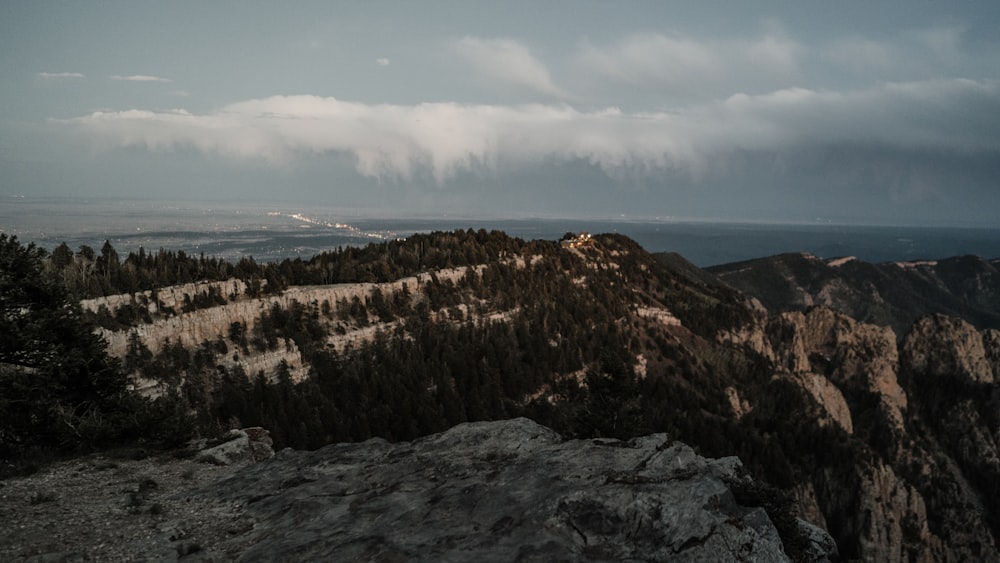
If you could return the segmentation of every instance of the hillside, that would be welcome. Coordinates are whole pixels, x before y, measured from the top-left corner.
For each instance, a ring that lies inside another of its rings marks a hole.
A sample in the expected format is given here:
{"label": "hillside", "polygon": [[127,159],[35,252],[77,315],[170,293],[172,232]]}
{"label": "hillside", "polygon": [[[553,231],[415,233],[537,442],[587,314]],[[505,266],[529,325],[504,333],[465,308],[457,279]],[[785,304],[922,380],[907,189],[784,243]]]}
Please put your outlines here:
{"label": "hillside", "polygon": [[872,264],[851,257],[823,260],[807,254],[784,254],[771,257],[711,267],[707,269],[725,283],[760,300],[771,311],[804,310],[815,305],[824,305],[844,313],[860,321],[892,327],[899,336],[903,335],[918,318],[931,313],[939,313],[961,318],[981,329],[989,328],[1000,329],[1000,259],[987,260],[974,256],[963,256],[927,261]]}
{"label": "hillside", "polygon": [[[497,232],[460,231],[432,234],[271,265],[218,263],[164,253],[121,260],[108,247],[85,278],[87,256],[71,256],[58,271],[78,293],[141,393],[176,401],[195,414],[201,434],[216,435],[231,427],[260,426],[270,429],[276,446],[310,450],[330,444],[371,439],[411,440],[470,421],[528,417],[570,438],[630,438],[659,432],[689,444],[707,457],[738,456],[751,474],[775,488],[775,501],[830,533],[844,558],[885,561],[999,560],[1000,499],[1000,332],[949,315],[923,316],[899,330],[863,321],[827,307],[777,306],[762,298],[753,300],[677,256],[658,260],[625,236],[597,235],[586,246],[514,239]],[[979,290],[989,272],[962,285],[962,268],[953,268],[948,288],[967,288],[965,301],[989,301]]]}

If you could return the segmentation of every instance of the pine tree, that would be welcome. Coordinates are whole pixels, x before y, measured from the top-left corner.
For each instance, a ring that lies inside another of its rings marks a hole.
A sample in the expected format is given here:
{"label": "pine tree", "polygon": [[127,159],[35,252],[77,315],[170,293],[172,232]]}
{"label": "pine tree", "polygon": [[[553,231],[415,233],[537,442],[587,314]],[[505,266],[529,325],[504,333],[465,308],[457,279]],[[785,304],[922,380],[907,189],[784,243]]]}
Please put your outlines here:
{"label": "pine tree", "polygon": [[54,273],[45,271],[46,252],[33,244],[23,245],[15,238],[0,233],[0,457],[15,457],[32,447],[56,447],[74,449],[103,445],[137,436],[143,423],[144,402],[127,391],[127,378],[118,362],[107,356],[104,343]]}

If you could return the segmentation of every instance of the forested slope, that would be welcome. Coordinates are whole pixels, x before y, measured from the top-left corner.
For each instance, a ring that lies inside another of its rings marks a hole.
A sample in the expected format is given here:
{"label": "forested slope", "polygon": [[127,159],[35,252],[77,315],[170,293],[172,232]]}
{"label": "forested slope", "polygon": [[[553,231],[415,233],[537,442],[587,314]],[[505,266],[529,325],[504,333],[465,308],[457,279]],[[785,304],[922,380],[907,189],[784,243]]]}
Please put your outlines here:
{"label": "forested slope", "polygon": [[57,249],[47,261],[48,272],[82,299],[131,378],[148,394],[192,412],[194,431],[211,435],[232,426],[260,425],[270,429],[278,447],[315,448],[328,443],[380,437],[400,441],[443,430],[461,422],[527,416],[573,438],[628,437],[663,431],[712,457],[738,455],[753,474],[773,487],[766,494],[772,515],[793,511],[830,531],[845,557],[892,561],[968,559],[996,560],[999,526],[996,483],[1000,482],[997,334],[945,317],[920,323],[903,335],[823,307],[773,313],[677,257],[659,261],[624,236],[599,235],[576,244],[515,239],[498,232],[459,231],[430,234],[267,265],[246,259],[236,264],[164,251],[119,257],[107,243],[100,254]]}

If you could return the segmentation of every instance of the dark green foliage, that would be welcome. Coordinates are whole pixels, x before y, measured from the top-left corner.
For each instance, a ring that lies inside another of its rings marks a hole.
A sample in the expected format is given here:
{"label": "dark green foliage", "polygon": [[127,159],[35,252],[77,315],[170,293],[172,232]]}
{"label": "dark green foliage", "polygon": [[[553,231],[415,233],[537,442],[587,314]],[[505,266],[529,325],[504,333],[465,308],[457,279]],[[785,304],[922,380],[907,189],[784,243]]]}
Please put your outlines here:
{"label": "dark green foliage", "polygon": [[[414,235],[406,239],[374,244],[361,248],[349,247],[323,253],[308,260],[297,258],[274,263],[259,264],[249,257],[232,264],[216,257],[192,256],[182,251],[161,250],[149,254],[142,248],[122,259],[109,241],[104,241],[100,254],[85,244],[74,257],[64,243],[55,249],[49,266],[77,300],[114,294],[141,292],[167,286],[200,281],[243,280],[250,286],[249,294],[278,293],[290,286],[356,282],[382,282],[394,280],[420,272],[482,263],[518,254],[534,245],[498,232],[472,229]],[[198,297],[193,297],[189,307],[209,306],[223,296],[209,295],[204,303],[197,302]]]}
{"label": "dark green foliage", "polygon": [[56,501],[58,497],[53,493],[46,491],[41,492],[36,492],[30,497],[29,502],[31,505],[35,505],[47,503]]}
{"label": "dark green foliage", "polygon": [[794,562],[806,562],[812,560],[808,555],[810,540],[806,533],[800,528],[795,513],[791,496],[788,491],[780,489],[758,480],[754,480],[748,476],[731,479],[728,483],[736,502],[744,506],[764,508],[779,534],[786,554]]}
{"label": "dark green foliage", "polygon": [[[78,305],[68,295],[60,280],[45,270],[45,252],[31,244],[24,246],[15,238],[0,233],[0,457],[15,457],[32,448],[78,449],[103,446],[137,438],[146,430],[139,421],[146,404],[129,393],[125,375],[118,362],[106,356],[103,340],[95,334],[93,325],[85,320]],[[113,255],[104,254],[107,264],[115,263]]]}
{"label": "dark green foliage", "polygon": [[[982,439],[1000,435],[1000,383],[975,383],[962,374],[923,373],[905,365],[901,378],[911,399],[910,423],[927,436],[938,436],[938,442],[961,473],[988,501],[983,503],[987,523],[995,537],[1000,537],[1000,505],[994,499],[1000,499],[1000,466],[995,459],[982,455]],[[959,496],[948,492],[959,484],[941,479],[929,481],[918,473],[910,476],[927,500],[929,513],[941,513],[938,507],[947,506],[952,510],[961,508],[951,506]],[[955,526],[952,522],[931,520],[932,530]],[[940,474],[947,475],[951,471],[941,468]]]}
{"label": "dark green foliage", "polygon": [[[458,231],[423,235],[273,264],[258,264],[247,258],[234,265],[162,251],[156,255],[129,255],[115,271],[111,249],[104,248],[105,281],[133,265],[133,277],[141,282],[237,278],[247,281],[251,296],[289,286],[364,281],[392,281],[421,272],[430,272],[418,286],[391,293],[381,288],[341,302],[274,304],[257,319],[234,322],[225,334],[190,351],[168,342],[155,357],[133,342],[125,359],[130,371],[179,385],[179,392],[149,410],[162,420],[156,437],[163,442],[179,441],[185,434],[183,411],[195,410],[202,433],[210,435],[234,426],[262,425],[270,430],[276,447],[315,448],[333,442],[362,440],[375,436],[404,441],[466,421],[528,416],[568,436],[625,438],[662,431],[712,457],[738,455],[757,478],[783,489],[815,478],[818,467],[827,468],[846,487],[856,486],[859,477],[851,469],[873,454],[857,440],[837,429],[813,424],[816,406],[794,383],[773,378],[774,366],[754,352],[718,344],[717,333],[741,328],[754,320],[744,297],[677,260],[656,262],[630,239],[615,235],[596,235],[595,247],[576,252],[547,241],[526,242],[495,232]],[[246,374],[234,358],[294,344],[311,370],[308,378],[295,384],[291,367],[283,363],[272,373]],[[327,345],[327,332],[341,333],[374,326],[374,338],[337,351]],[[733,385],[754,408],[737,421],[724,391]],[[684,328],[666,328],[637,311],[642,307],[674,313]],[[188,310],[220,302],[225,296],[209,294],[188,299]],[[434,271],[466,265],[477,265],[453,281]],[[52,269],[72,267],[88,259],[77,255],[67,267],[64,255]],[[642,374],[635,368],[639,353],[647,360]]]}
{"label": "dark green foliage", "polygon": [[[615,268],[609,267],[593,250],[588,260],[546,241],[525,242],[496,233],[461,231],[424,235],[264,267],[245,260],[240,269],[270,280],[297,284],[390,279],[423,269],[482,263],[480,271],[469,270],[454,283],[431,274],[415,301],[408,287],[390,296],[377,289],[364,299],[343,300],[338,304],[273,306],[248,330],[246,323],[233,323],[227,337],[243,350],[271,350],[293,342],[313,369],[309,380],[293,385],[287,367],[270,374],[243,374],[240,369],[216,367],[211,344],[191,359],[168,346],[154,359],[147,359],[144,373],[165,379],[185,373],[182,399],[197,412],[206,433],[232,425],[263,425],[271,430],[277,446],[316,447],[332,441],[361,440],[375,435],[398,441],[437,431],[459,422],[527,415],[570,436],[627,437],[660,430],[690,442],[708,455],[740,455],[756,474],[784,487],[809,474],[813,465],[790,462],[788,451],[812,451],[820,429],[796,422],[788,413],[807,415],[810,402],[787,383],[770,380],[771,366],[753,354],[708,344],[718,330],[737,328],[750,320],[750,313],[739,294],[689,275],[678,275],[654,261],[631,240],[613,234],[594,237],[606,253],[615,253]],[[401,320],[394,333],[380,332],[372,342],[336,353],[325,346],[326,322],[332,321],[342,330]],[[674,311],[692,331],[707,338],[681,341],[633,316],[631,300]],[[726,382],[740,384],[757,409],[742,424],[733,420],[722,390]],[[644,377],[638,377],[631,366],[638,352],[655,359]],[[504,319],[487,320],[497,311],[518,311]],[[533,259],[531,266],[519,266],[513,258]],[[477,312],[480,320],[468,321],[463,311]],[[840,459],[854,459],[833,447]],[[525,398],[546,389],[535,401]],[[819,451],[813,460],[827,459]],[[614,288],[630,288],[626,295]]]}
{"label": "dark green foliage", "polygon": [[[43,264],[41,280],[63,280],[77,296],[152,289],[147,302],[141,294],[115,311],[101,310],[94,316],[114,329],[147,321],[157,286],[203,280],[242,279],[252,298],[296,285],[392,281],[419,273],[422,280],[395,292],[386,285],[351,299],[269,306],[258,319],[242,319],[190,350],[166,341],[155,356],[134,337],[123,360],[127,371],[171,383],[178,391],[149,404],[119,391],[122,371],[100,354],[101,344],[70,300],[47,298],[44,282],[33,295],[58,307],[40,306],[26,334],[47,335],[52,327],[74,327],[57,342],[60,369],[28,365],[39,341],[35,336],[5,338],[0,404],[6,440],[36,438],[21,420],[39,421],[46,442],[98,444],[140,434],[163,443],[181,443],[190,433],[186,412],[196,412],[199,431],[210,436],[231,427],[259,425],[269,429],[277,447],[316,448],[329,443],[379,437],[404,441],[466,421],[528,416],[570,437],[628,437],[662,431],[710,457],[737,455],[758,481],[734,483],[734,492],[745,505],[764,506],[778,526],[790,555],[798,549],[786,488],[812,490],[845,557],[859,556],[859,494],[871,468],[887,464],[926,499],[932,533],[960,525],[933,515],[961,511],[959,486],[970,486],[991,498],[1000,497],[1000,471],[977,457],[977,428],[1000,435],[1000,392],[997,387],[903,371],[899,377],[910,401],[906,426],[942,442],[945,453],[930,460],[932,479],[919,462],[903,469],[891,459],[902,446],[920,457],[922,444],[904,444],[903,437],[883,423],[886,413],[882,399],[868,390],[841,389],[851,409],[853,435],[834,424],[820,425],[825,416],[809,394],[756,351],[728,344],[719,336],[761,322],[771,342],[787,341],[795,335],[780,323],[767,324],[742,295],[675,255],[654,260],[629,238],[598,234],[592,247],[568,250],[555,242],[512,239],[502,233],[471,230],[429,234],[264,265],[247,258],[236,263],[166,251],[132,254],[122,260],[107,242],[98,253],[86,246],[75,255],[64,245],[48,256],[29,246],[27,263]],[[246,373],[238,360],[256,353],[294,347],[301,352],[310,375],[297,383],[298,365],[280,364],[270,373]],[[188,311],[241,298],[212,291],[190,296],[182,307]],[[807,280],[815,265],[802,257],[785,260],[796,279]],[[365,339],[333,347],[329,335],[344,335],[367,327]],[[911,544],[920,541],[920,524],[907,520],[899,523]],[[1000,518],[992,503],[986,510],[993,532],[1000,537]],[[837,360],[816,355],[813,369],[820,373]],[[475,265],[453,279],[439,269]],[[656,315],[669,312],[682,321],[678,327]],[[5,290],[3,302],[29,302]],[[956,272],[976,266],[968,260],[952,265]],[[730,402],[735,391],[750,410]],[[4,311],[36,311],[18,304]],[[970,285],[968,299],[984,298]],[[20,317],[8,315],[2,321],[11,326]]]}

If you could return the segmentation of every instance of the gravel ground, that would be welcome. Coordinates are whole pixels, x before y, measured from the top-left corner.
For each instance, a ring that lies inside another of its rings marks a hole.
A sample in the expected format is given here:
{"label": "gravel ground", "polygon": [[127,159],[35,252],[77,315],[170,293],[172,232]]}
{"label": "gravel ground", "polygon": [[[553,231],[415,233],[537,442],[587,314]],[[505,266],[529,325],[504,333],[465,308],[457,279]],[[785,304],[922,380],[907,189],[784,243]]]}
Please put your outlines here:
{"label": "gravel ground", "polygon": [[[240,506],[209,500],[202,494],[195,503],[189,493],[228,478],[246,463],[218,466],[165,454],[138,459],[134,452],[112,454],[97,454],[53,464],[28,477],[13,477],[0,481],[0,561],[175,561],[225,561],[233,559],[240,546],[239,536],[253,529],[255,523],[244,515]],[[215,548],[224,544],[230,551]]]}

